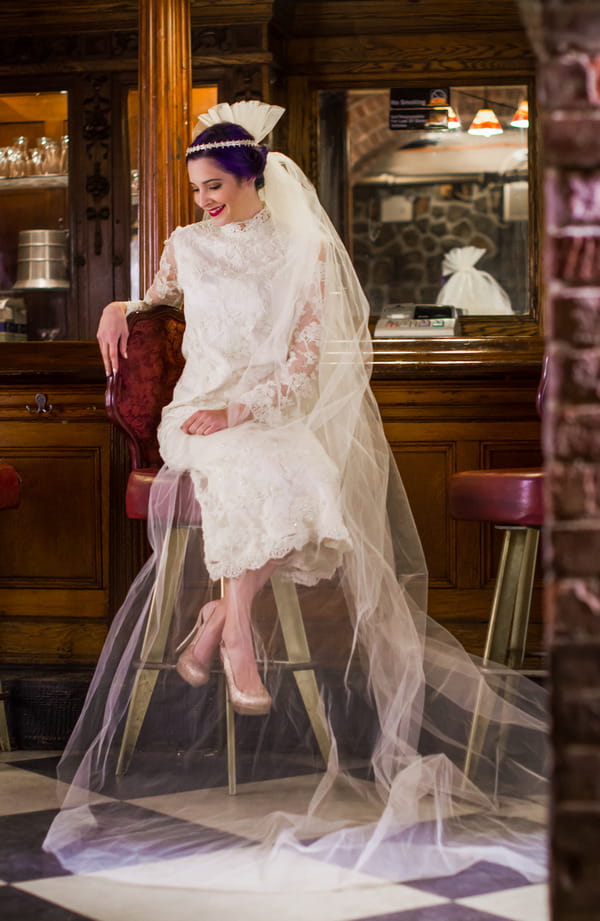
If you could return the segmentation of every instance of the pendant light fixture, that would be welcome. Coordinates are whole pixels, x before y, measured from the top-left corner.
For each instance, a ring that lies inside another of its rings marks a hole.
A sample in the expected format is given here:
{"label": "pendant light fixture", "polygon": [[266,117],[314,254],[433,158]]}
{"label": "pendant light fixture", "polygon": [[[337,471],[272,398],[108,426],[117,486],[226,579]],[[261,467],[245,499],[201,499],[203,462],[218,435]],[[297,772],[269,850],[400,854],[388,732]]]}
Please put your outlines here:
{"label": "pendant light fixture", "polygon": [[528,100],[523,99],[516,110],[510,123],[512,127],[525,128],[529,128]]}
{"label": "pendant light fixture", "polygon": [[457,114],[452,106],[448,106],[447,115],[447,129],[451,130],[455,130],[461,128],[461,123],[459,118]]}
{"label": "pendant light fixture", "polygon": [[468,130],[469,134],[489,137],[503,132],[502,127],[494,111],[491,109],[486,101],[481,109],[478,110]]}

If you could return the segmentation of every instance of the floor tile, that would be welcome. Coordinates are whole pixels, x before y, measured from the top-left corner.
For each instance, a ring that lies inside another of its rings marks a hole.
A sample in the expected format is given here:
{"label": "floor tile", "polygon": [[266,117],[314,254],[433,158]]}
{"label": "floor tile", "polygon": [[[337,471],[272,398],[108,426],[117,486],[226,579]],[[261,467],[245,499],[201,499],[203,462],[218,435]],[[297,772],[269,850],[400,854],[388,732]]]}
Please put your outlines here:
{"label": "floor tile", "polygon": [[0,816],[41,810],[58,808],[69,787],[47,777],[42,777],[31,771],[25,770],[10,763],[0,764]]}
{"label": "floor tile", "polygon": [[[87,806],[78,807],[71,813],[61,813],[60,821],[69,823],[71,831],[76,825],[77,835],[61,853],[61,862],[71,871],[81,873],[91,868],[103,871],[117,867],[132,867],[139,863],[169,861],[172,849],[172,840],[176,842],[177,854],[182,856],[210,854],[240,843],[239,839],[220,831],[166,815],[126,802],[115,800]],[[89,828],[91,832],[89,839],[85,838]]]}
{"label": "floor tile", "polygon": [[[302,775],[261,782],[238,784],[238,793],[230,796],[226,787],[190,791],[171,795],[133,799],[132,802],[150,809],[253,839],[261,837],[259,822],[267,815],[279,811],[300,815],[304,814],[320,779],[320,775]],[[327,809],[319,815],[331,820],[345,821],[350,813],[356,822],[368,822],[373,820],[380,811],[380,803],[372,801],[373,785],[365,781],[355,780],[355,784],[363,789],[364,795],[359,797],[346,785],[341,784],[327,795]]]}
{"label": "floor tile", "polygon": [[56,880],[49,879],[19,884],[22,889],[98,921],[159,921],[173,917],[180,921],[228,921],[263,921],[267,918],[278,918],[287,921],[352,921],[367,917],[390,914],[444,902],[439,897],[398,886],[389,886],[333,892],[302,892],[291,889],[284,893],[237,893],[210,891],[173,890],[166,888],[133,886],[95,877],[70,877]]}
{"label": "floor tile", "polygon": [[[164,885],[178,887],[243,892],[267,892],[284,891],[305,892],[316,891],[320,892],[347,889],[383,888],[386,884],[376,877],[318,860],[283,847],[274,852],[257,845],[247,845],[234,849],[212,850],[163,861],[141,862],[127,868],[115,867],[90,876],[98,875],[123,882],[128,881],[145,886]],[[441,898],[432,893],[419,893],[415,890],[406,888],[405,897],[411,900],[418,894],[418,903],[436,904]],[[392,886],[399,895],[403,887]]]}
{"label": "floor tile", "polygon": [[55,905],[12,886],[8,886],[0,890],[0,916],[3,921],[80,921],[84,918],[88,918],[88,915],[80,915],[68,908],[64,908],[60,905]]}
{"label": "floor tile", "polygon": [[41,757],[45,759],[50,758],[57,762],[62,752],[57,751],[21,750],[16,749],[9,752],[0,752],[0,764],[5,763],[27,761],[36,761]]}
{"label": "floor tile", "polygon": [[42,843],[52,820],[56,814],[56,809],[29,813],[17,813],[0,817],[0,877],[10,882],[65,874],[56,858],[42,851]]}
{"label": "floor tile", "polygon": [[455,875],[432,879],[418,880],[407,884],[419,889],[456,899],[497,891],[503,889],[513,888],[527,884],[527,879],[521,874],[514,870],[499,865],[486,862],[480,862]]}
{"label": "floor tile", "polygon": [[475,896],[460,900],[458,904],[489,912],[493,911],[509,921],[549,921],[548,887],[544,884],[538,884],[510,889],[491,894]]}
{"label": "floor tile", "polygon": [[36,897],[19,889],[12,887],[6,887],[0,890],[0,917],[5,921],[79,921],[87,916],[76,913],[71,910]]}
{"label": "floor tile", "polygon": [[385,914],[372,915],[367,918],[360,919],[360,921],[505,921],[498,916],[452,903],[447,903],[443,905],[429,906]]}

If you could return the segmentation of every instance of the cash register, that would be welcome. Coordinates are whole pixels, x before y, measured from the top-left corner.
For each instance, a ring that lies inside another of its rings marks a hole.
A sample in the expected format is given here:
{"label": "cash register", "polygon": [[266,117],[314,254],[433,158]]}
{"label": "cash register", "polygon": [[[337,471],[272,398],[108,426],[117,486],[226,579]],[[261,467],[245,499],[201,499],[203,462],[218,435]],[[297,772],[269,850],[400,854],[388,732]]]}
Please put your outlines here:
{"label": "cash register", "polygon": [[376,324],[374,334],[375,338],[425,338],[452,337],[460,334],[460,309],[450,305],[424,304],[400,304],[387,308]]}

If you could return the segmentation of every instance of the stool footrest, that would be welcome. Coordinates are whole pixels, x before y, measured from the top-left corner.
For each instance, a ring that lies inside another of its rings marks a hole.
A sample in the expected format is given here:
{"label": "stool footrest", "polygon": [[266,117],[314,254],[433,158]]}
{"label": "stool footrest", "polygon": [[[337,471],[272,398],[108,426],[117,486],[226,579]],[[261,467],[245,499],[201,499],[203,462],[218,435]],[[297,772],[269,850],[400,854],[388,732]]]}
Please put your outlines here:
{"label": "stool footrest", "polygon": [[[315,663],[309,661],[303,662],[293,662],[286,660],[269,660],[268,664],[274,666],[290,671],[313,670],[315,667]],[[138,670],[174,671],[176,667],[175,664],[160,662],[143,662],[140,660],[134,660],[133,667]],[[211,673],[219,674],[223,674],[223,669],[219,667],[211,668]],[[0,692],[0,700],[8,698],[8,693],[4,692]],[[263,664],[262,660],[256,660],[259,667]]]}

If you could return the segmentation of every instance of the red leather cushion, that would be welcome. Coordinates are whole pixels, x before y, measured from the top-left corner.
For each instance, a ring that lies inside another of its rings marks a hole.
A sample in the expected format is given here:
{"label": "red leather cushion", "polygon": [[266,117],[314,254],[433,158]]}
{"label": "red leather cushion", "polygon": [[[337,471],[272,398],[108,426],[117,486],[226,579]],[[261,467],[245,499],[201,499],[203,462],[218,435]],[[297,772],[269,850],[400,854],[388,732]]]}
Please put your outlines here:
{"label": "red leather cushion", "polygon": [[16,508],[20,504],[21,488],[21,481],[15,469],[9,464],[4,462],[0,462],[0,509]]}
{"label": "red leather cushion", "polygon": [[[174,473],[173,476],[177,478],[178,488],[176,499],[167,487],[163,493],[165,505],[164,509],[160,508],[158,495],[154,497],[155,506],[154,511],[157,516],[167,521],[173,520],[176,524],[195,526],[201,526],[201,511],[193,490],[193,484],[189,476],[184,476]],[[126,492],[126,509],[128,517],[134,519],[148,519],[148,507],[151,487],[160,468],[139,468],[131,472],[128,480]]]}
{"label": "red leather cushion", "polygon": [[465,471],[451,476],[449,484],[449,512],[454,518],[467,520],[488,521],[500,524],[510,524],[532,526],[542,526],[544,517],[543,485],[544,481],[543,469],[516,469]]}
{"label": "red leather cushion", "polygon": [[143,468],[131,472],[128,481],[126,491],[126,511],[129,518],[136,519],[147,519],[148,515],[148,508],[150,489],[155,478],[160,468]]}

